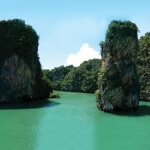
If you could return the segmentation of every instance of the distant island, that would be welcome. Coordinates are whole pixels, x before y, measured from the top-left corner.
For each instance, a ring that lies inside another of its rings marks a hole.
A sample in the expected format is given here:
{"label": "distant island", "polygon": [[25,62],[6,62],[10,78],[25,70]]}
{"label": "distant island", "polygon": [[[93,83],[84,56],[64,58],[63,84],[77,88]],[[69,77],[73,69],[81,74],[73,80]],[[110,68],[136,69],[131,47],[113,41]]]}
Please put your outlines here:
{"label": "distant island", "polygon": [[43,69],[43,73],[52,83],[52,88],[55,90],[69,91],[73,92],[77,92],[94,93],[98,88],[98,76],[101,66],[101,60],[99,59],[93,59],[91,60],[85,61],[82,63],[81,63],[79,67],[75,67],[71,65],[69,66],[63,66],[57,67],[51,70],[45,69],[44,71]]}

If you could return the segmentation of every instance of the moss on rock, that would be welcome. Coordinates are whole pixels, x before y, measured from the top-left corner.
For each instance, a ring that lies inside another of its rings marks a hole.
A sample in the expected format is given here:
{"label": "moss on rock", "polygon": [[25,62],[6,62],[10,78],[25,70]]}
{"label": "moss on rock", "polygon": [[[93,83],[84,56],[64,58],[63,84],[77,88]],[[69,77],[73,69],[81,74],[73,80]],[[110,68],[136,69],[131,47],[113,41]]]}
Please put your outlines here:
{"label": "moss on rock", "polygon": [[138,44],[137,33],[138,29],[135,24],[129,21],[121,22],[123,21],[112,21],[108,28],[105,41],[100,44],[101,45],[102,53],[101,51],[103,65],[102,66],[103,68],[100,74],[99,85],[100,93],[98,97],[97,95],[97,107],[102,110],[107,111],[118,109],[135,109],[138,107],[139,97],[139,85],[136,68],[136,60],[138,48]]}
{"label": "moss on rock", "polygon": [[39,59],[38,52],[38,40],[39,38],[35,30],[30,26],[25,24],[26,23],[22,20],[17,19],[5,21],[0,21],[0,90],[0,101],[7,101],[11,102],[18,101],[18,102],[23,101],[34,100],[48,97],[51,90],[51,86],[50,86],[48,81],[43,76]]}

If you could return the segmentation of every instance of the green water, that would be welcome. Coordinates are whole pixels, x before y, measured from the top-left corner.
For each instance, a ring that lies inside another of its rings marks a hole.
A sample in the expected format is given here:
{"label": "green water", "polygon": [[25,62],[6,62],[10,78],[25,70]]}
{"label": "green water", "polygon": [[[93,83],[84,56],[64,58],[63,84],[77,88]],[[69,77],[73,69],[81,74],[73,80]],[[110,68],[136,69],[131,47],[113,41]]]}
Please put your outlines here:
{"label": "green water", "polygon": [[149,141],[150,137],[150,103],[144,102],[140,102],[140,106],[138,112],[132,112],[117,114],[111,114],[102,112],[97,109],[95,103],[95,96],[92,94],[75,93],[63,92],[58,92],[61,98],[59,99],[54,99],[35,102],[25,104],[9,105],[4,105],[0,106],[0,150],[150,150],[150,145]]}

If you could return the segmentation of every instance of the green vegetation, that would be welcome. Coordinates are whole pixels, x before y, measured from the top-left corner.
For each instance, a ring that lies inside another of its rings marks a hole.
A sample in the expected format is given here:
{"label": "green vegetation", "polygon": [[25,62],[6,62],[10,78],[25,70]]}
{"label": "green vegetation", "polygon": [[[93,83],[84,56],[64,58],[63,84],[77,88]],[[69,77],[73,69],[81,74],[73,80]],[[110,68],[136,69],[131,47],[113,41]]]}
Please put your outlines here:
{"label": "green vegetation", "polygon": [[96,92],[97,103],[97,107],[102,110],[107,111],[119,109],[134,109],[138,107],[139,95],[139,85],[136,68],[136,60],[138,48],[138,44],[137,33],[138,30],[137,26],[133,23],[129,21],[112,21],[108,27],[108,30],[107,30],[105,42],[101,42],[100,45],[102,49],[102,53],[101,51],[102,57],[103,67],[100,72],[99,75],[99,91]]}
{"label": "green vegetation", "polygon": [[123,21],[125,22],[119,21],[113,20],[108,27],[108,30],[107,30],[105,42],[101,42],[100,45],[103,45],[103,49],[105,49],[105,51],[102,51],[102,57],[107,57],[107,53],[113,54],[116,59],[120,59],[120,60],[124,58],[128,57],[129,59],[134,56],[135,52],[138,48],[138,44],[137,33],[138,29],[136,25],[136,24],[133,23],[129,21]]}
{"label": "green vegetation", "polygon": [[41,65],[39,61],[38,52],[38,40],[39,38],[36,32],[30,25],[26,25],[24,21],[17,19],[13,19],[15,20],[1,21],[0,22],[0,75],[1,73],[0,80],[0,100],[14,101],[31,100],[39,99],[47,97],[49,97],[49,92],[53,90],[51,88],[50,81],[45,77],[44,77],[41,69]]}
{"label": "green vegetation", "polygon": [[150,102],[150,33],[146,33],[144,37],[143,35],[139,40],[139,50],[137,60],[138,64],[137,66],[138,72],[141,91],[140,94],[140,98],[143,100],[149,100]]}
{"label": "green vegetation", "polygon": [[49,97],[52,98],[60,98],[60,97],[57,93],[53,92],[50,92],[50,93]]}
{"label": "green vegetation", "polygon": [[77,92],[83,92],[94,93],[95,91],[98,87],[97,83],[98,77],[99,68],[101,67],[101,60],[99,59],[94,59],[92,60],[86,61],[82,63],[79,67],[67,66],[66,67],[62,66],[55,68],[51,70],[43,70],[44,75],[50,80],[51,80],[53,89],[56,90],[72,91]]}
{"label": "green vegetation", "polygon": [[54,90],[61,90],[62,85],[61,85],[63,80],[64,80],[65,77],[74,67],[72,65],[65,67],[63,66],[57,67],[51,70],[46,69],[46,70],[43,71],[44,75],[52,82],[52,86]]}

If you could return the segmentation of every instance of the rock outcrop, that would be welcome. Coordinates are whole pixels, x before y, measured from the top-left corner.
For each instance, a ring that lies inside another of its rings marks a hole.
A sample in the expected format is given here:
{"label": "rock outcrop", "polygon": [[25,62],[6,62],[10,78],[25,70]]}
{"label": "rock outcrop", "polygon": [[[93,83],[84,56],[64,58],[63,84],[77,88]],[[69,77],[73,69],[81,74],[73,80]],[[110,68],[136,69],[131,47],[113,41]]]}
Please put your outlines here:
{"label": "rock outcrop", "polygon": [[34,29],[30,26],[26,25],[24,21],[17,19],[13,19],[15,20],[1,21],[0,22],[0,90],[0,101],[3,102],[25,101],[34,100],[46,97],[48,97],[51,90],[50,86],[44,78],[42,74],[41,66],[39,61],[38,52],[38,36]]}
{"label": "rock outcrop", "polygon": [[138,32],[137,26],[133,23],[129,21],[122,22],[120,21],[112,21],[108,28],[105,41],[101,43],[102,67],[99,78],[99,93],[97,96],[97,107],[101,110],[107,111],[116,110],[136,109],[138,107],[139,101],[139,83],[136,68],[136,60],[138,47],[137,30]]}

